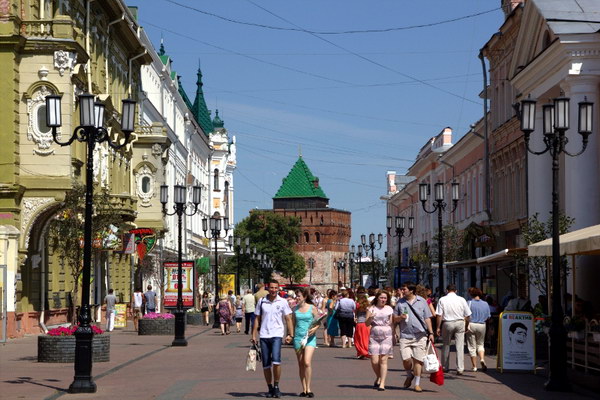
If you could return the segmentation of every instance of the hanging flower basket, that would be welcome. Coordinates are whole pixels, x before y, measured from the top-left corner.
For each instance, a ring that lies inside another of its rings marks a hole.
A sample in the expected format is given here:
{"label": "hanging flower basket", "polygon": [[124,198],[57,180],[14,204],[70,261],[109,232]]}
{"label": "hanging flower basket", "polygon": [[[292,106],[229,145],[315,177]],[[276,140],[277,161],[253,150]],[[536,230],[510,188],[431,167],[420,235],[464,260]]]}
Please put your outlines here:
{"label": "hanging flower basket", "polygon": [[138,335],[174,335],[175,327],[175,323],[174,314],[147,313],[143,318],[139,320],[138,331]]}
{"label": "hanging flower basket", "polygon": [[[61,327],[50,330],[47,335],[38,335],[38,362],[59,363],[73,363],[75,360],[75,349],[76,339],[74,335],[77,327]],[[103,331],[95,326],[92,326],[94,333],[92,341],[92,358],[93,362],[106,362],[110,361],[110,335],[103,334]]]}

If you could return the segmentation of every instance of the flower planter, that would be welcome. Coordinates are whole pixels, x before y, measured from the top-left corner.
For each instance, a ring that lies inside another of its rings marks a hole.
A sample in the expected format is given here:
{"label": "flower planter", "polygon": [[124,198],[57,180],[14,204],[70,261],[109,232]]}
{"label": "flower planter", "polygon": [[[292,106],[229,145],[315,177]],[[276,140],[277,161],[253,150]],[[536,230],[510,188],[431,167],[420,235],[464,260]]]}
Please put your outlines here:
{"label": "flower planter", "polygon": [[169,319],[140,319],[138,327],[138,335],[174,335],[175,327],[175,318]]}
{"label": "flower planter", "polygon": [[[75,345],[76,341],[75,336],[56,336],[38,335],[38,362],[61,363],[71,363],[75,361]],[[103,334],[94,336],[92,342],[92,356],[93,362],[106,362],[110,361],[110,335]]]}
{"label": "flower planter", "polygon": [[202,325],[202,314],[200,313],[193,313],[189,312],[191,313],[186,313],[187,316],[186,321],[187,319],[187,324],[192,325]]}

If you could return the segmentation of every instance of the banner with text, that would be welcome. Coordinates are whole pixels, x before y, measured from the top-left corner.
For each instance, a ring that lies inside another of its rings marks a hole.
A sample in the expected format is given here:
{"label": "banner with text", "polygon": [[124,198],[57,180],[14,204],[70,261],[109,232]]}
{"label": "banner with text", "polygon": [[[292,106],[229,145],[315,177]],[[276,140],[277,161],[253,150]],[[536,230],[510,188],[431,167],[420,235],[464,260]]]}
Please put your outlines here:
{"label": "banner with text", "polygon": [[[178,262],[163,262],[164,272],[164,306],[169,308],[170,307],[177,307],[178,289]],[[194,306],[194,290],[195,286],[194,261],[182,261],[182,291],[183,307],[190,308]]]}
{"label": "banner with text", "polygon": [[498,366],[502,372],[503,369],[514,370],[535,370],[535,342],[534,317],[532,313],[526,312],[510,311],[506,311],[500,314],[499,339]]}

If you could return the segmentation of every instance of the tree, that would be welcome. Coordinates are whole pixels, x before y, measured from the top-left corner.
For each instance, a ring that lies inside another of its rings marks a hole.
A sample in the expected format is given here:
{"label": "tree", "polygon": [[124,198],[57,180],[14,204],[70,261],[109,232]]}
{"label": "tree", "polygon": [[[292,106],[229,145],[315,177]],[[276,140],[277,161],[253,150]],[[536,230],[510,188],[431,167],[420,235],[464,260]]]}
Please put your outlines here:
{"label": "tree", "polygon": [[[548,296],[547,277],[548,270],[546,265],[547,257],[530,257],[520,256],[517,261],[523,264],[528,264],[528,269],[529,283],[539,291],[541,295]],[[524,240],[527,245],[542,241],[552,236],[552,224],[553,219],[552,215],[545,223],[539,220],[539,213],[535,213],[528,220],[527,224],[522,227],[522,233]],[[562,213],[559,214],[559,234],[567,233],[574,222],[574,218],[565,215]],[[560,263],[566,268],[563,268],[563,279],[566,279],[567,270],[566,272],[567,259],[563,256]]]}
{"label": "tree", "polygon": [[230,271],[234,271],[239,261],[241,271],[250,271],[253,276],[260,275],[262,279],[269,279],[274,270],[278,272],[291,283],[299,281],[306,275],[306,271],[303,258],[295,252],[294,247],[300,234],[300,221],[297,217],[284,216],[268,211],[256,211],[236,225],[235,236],[242,238],[249,238],[252,247],[256,247],[258,253],[266,255],[273,265],[272,269],[259,269],[259,264],[246,254],[241,254],[238,261],[238,256],[231,257],[226,267]]}
{"label": "tree", "polygon": [[[79,286],[83,269],[83,246],[85,203],[85,186],[75,181],[73,187],[66,195],[63,206],[50,223],[49,234],[49,246],[62,260],[72,278],[73,284],[71,295],[73,302],[70,309],[72,321],[76,320],[74,303],[78,300]],[[106,238],[106,232],[109,227],[120,229],[124,227],[125,223],[122,215],[111,206],[111,196],[107,189],[101,189],[94,194],[93,201],[95,208],[92,220],[92,238],[97,239]]]}

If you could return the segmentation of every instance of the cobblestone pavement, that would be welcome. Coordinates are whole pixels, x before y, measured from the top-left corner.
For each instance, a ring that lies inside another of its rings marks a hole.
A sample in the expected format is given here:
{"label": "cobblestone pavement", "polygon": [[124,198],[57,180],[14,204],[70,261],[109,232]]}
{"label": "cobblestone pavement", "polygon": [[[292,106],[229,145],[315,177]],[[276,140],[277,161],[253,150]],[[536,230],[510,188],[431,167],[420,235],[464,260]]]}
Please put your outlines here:
{"label": "cobblestone pavement", "polygon": [[[188,326],[186,332],[188,347],[171,347],[172,336],[138,336],[132,329],[111,332],[111,362],[93,364],[93,373],[98,389],[97,393],[72,395],[66,392],[73,378],[73,364],[46,364],[37,362],[37,340],[35,336],[10,341],[0,347],[0,399],[7,399],[207,399],[264,398],[266,387],[261,369],[254,372],[245,372],[245,361],[250,336],[234,333],[226,337],[207,326]],[[487,373],[467,372],[459,377],[452,371],[445,375],[445,386],[435,386],[426,379],[422,380],[423,393],[401,389],[405,378],[397,346],[395,359],[390,360],[386,392],[372,390],[374,376],[368,360],[356,360],[354,349],[329,348],[321,347],[316,350],[313,362],[313,390],[317,399],[396,399],[401,398],[483,400],[490,399],[513,400],[525,399],[572,400],[598,398],[596,394],[576,388],[575,392],[568,395],[543,391],[544,376],[542,371],[536,375],[529,373],[499,373],[491,367]],[[280,386],[285,397],[297,397],[301,390],[294,351],[286,345],[282,351],[283,374]],[[495,358],[488,358],[488,366],[495,366]],[[471,365],[466,358],[465,365]]]}

